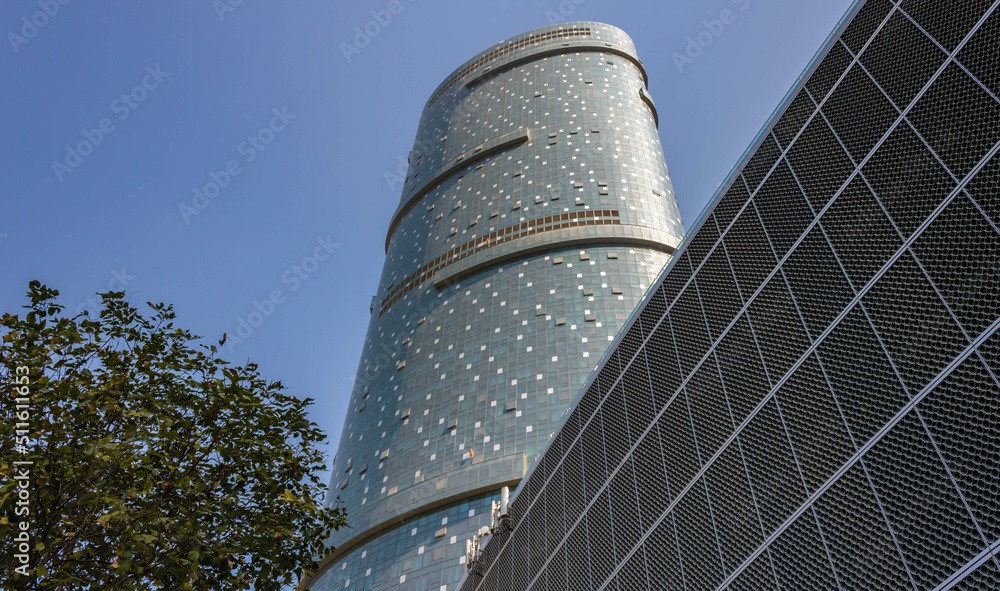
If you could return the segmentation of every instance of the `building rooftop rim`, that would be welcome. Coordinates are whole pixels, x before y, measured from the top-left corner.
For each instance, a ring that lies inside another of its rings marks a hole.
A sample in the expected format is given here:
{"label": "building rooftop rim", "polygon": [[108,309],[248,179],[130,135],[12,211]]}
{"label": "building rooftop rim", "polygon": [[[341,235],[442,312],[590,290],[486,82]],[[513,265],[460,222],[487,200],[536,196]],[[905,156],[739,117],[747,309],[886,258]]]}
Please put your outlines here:
{"label": "building rooftop rim", "polygon": [[[607,23],[592,21],[573,21],[549,25],[529,30],[507,38],[484,49],[471,57],[457,67],[449,74],[441,82],[430,94],[424,106],[424,111],[433,103],[435,98],[443,88],[454,82],[456,77],[468,66],[483,56],[507,44],[515,42],[521,38],[528,37],[545,32],[584,27],[589,26],[598,26],[602,28],[616,30],[626,37],[635,47],[632,39],[625,31],[618,27]],[[632,55],[637,61],[642,62],[637,55]]]}

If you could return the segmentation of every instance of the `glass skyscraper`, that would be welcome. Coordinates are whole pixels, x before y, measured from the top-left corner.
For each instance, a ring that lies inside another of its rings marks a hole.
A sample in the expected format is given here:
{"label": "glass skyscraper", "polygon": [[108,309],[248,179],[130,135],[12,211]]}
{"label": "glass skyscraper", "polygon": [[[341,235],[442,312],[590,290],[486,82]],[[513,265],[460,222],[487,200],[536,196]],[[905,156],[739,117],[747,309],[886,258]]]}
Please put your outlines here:
{"label": "glass skyscraper", "polygon": [[866,0],[855,3],[729,176],[615,342],[510,501],[510,525],[494,533],[460,589],[470,591],[972,590],[1000,589],[1000,83],[1000,2],[992,0]]}
{"label": "glass skyscraper", "polygon": [[331,481],[331,490],[347,509],[352,526],[330,539],[337,549],[305,584],[321,591],[348,589],[454,590],[465,572],[465,539],[489,521],[489,507],[503,486],[516,487],[622,325],[679,245],[684,233],[657,131],[657,111],[646,87],[646,73],[627,34],[605,24],[580,22],[537,29],[495,45],[466,62],[438,87],[427,103],[419,125],[400,204],[386,238],[386,259]]}

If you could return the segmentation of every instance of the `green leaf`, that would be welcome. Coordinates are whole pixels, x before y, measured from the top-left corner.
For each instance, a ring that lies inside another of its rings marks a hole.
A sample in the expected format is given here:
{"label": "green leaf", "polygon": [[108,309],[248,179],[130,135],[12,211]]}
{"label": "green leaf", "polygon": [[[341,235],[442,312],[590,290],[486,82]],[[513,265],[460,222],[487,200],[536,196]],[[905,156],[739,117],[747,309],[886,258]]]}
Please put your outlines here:
{"label": "green leaf", "polygon": [[[237,590],[277,591],[314,567],[317,549],[322,556],[333,549],[316,544],[348,521],[342,509],[323,509],[325,460],[316,445],[327,437],[308,419],[309,398],[284,400],[281,384],[263,379],[256,364],[232,365],[185,329],[174,326],[172,306],[150,303],[147,314],[131,306],[122,292],[100,293],[102,310],[96,315],[66,318],[57,292],[36,281],[29,283],[27,313],[0,315],[3,343],[0,371],[13,375],[18,365],[30,365],[38,451],[32,470],[34,499],[44,510],[32,514],[38,588]],[[15,496],[0,487],[0,533],[9,539]],[[16,409],[12,398],[0,397],[0,436],[11,423]],[[233,559],[243,557],[268,557],[268,561]],[[232,571],[232,576],[221,580],[216,573]]]}

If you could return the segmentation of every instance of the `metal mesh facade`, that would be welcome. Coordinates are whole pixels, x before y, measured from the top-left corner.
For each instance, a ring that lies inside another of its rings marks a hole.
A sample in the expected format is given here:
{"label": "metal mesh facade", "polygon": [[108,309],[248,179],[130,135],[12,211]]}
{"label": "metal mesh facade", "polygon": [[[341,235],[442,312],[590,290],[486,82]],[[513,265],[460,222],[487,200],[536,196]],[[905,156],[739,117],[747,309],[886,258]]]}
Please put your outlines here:
{"label": "metal mesh facade", "polygon": [[489,48],[455,71],[432,94],[421,117],[399,206],[389,226],[386,259],[331,480],[331,491],[346,508],[352,528],[339,531],[330,541],[337,549],[305,584],[318,591],[353,590],[454,591],[464,571],[464,540],[488,521],[490,503],[503,485],[516,486],[613,339],[682,240],[683,230],[657,131],[655,108],[645,89],[645,73],[627,34],[600,23],[572,23],[534,30]]}
{"label": "metal mesh facade", "polygon": [[992,0],[870,0],[855,4],[738,165],[606,356],[511,501],[512,531],[494,534],[462,587],[463,591],[919,589],[1000,589],[1000,155],[1000,10]]}

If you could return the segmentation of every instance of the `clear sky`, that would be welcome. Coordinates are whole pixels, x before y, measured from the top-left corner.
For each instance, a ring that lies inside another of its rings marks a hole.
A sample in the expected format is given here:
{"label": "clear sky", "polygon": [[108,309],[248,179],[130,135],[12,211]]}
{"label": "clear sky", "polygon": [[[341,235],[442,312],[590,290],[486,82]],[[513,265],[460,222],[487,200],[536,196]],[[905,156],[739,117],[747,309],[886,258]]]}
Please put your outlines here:
{"label": "clear sky", "polygon": [[692,222],[847,8],[852,0],[674,0],[666,2],[613,0],[476,1],[386,0],[267,2],[259,0],[188,0],[165,2],[54,0],[4,0],[0,6],[0,79],[5,87],[0,95],[0,311],[19,311],[29,279],[38,279],[62,292],[62,302],[74,311],[88,306],[86,297],[109,288],[128,291],[134,303],[160,301],[174,304],[181,324],[213,342],[227,332],[234,347],[225,354],[231,361],[254,360],[271,379],[280,379],[296,396],[316,398],[313,419],[330,434],[330,458],[335,452],[384,257],[384,239],[401,190],[392,178],[411,147],[423,105],[440,81],[474,54],[506,38],[550,23],[577,20],[602,21],[623,28],[633,39],[650,75],[650,93],[658,105],[661,138],[686,227]]}

